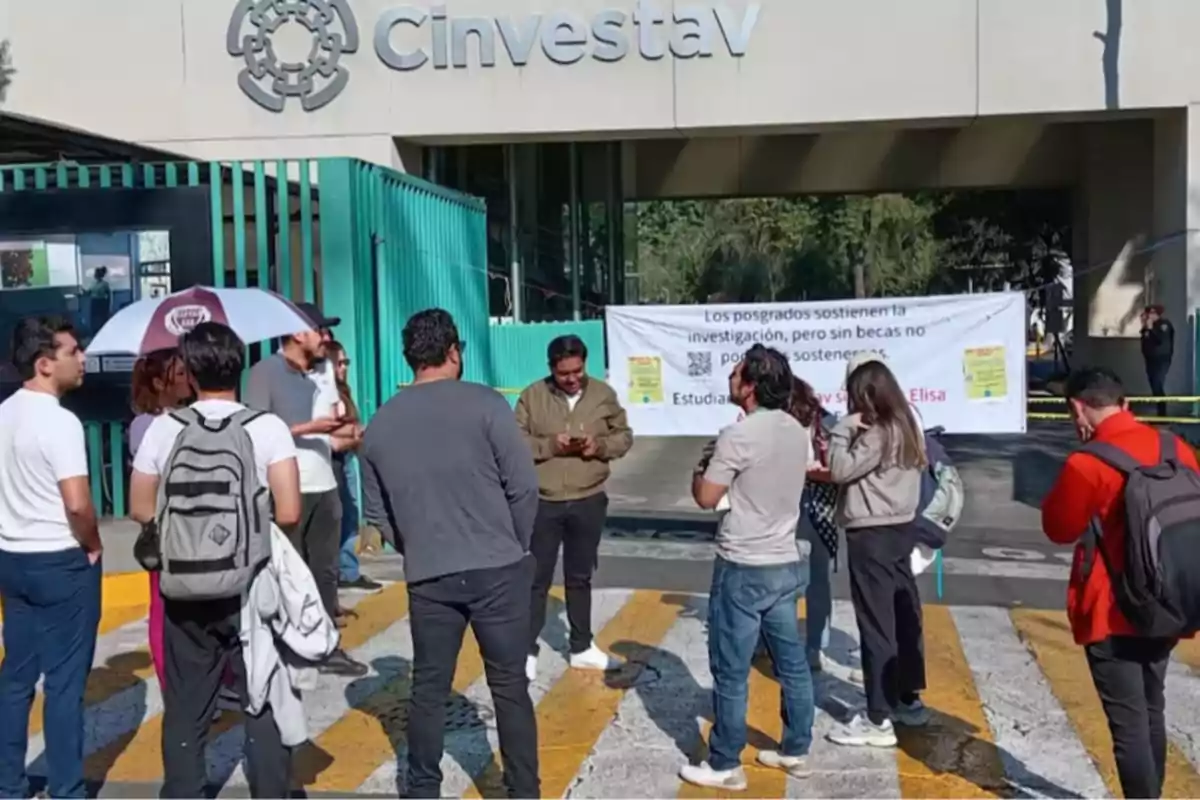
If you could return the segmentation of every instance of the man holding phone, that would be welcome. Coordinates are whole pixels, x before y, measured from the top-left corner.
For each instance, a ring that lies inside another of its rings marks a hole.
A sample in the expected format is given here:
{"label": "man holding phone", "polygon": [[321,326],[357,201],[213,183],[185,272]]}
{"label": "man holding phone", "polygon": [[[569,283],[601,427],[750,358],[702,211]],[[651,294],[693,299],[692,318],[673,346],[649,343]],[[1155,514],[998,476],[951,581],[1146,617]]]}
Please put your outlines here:
{"label": "man holding phone", "polygon": [[617,668],[620,663],[593,645],[591,619],[591,581],[598,562],[598,550],[608,506],[605,484],[609,476],[611,462],[625,455],[632,445],[632,433],[615,392],[605,382],[586,376],[587,347],[578,336],[570,335],[555,338],[548,347],[549,376],[524,389],[516,406],[517,421],[533,452],[539,479],[539,507],[530,549],[538,563],[532,588],[530,650],[525,669],[530,682],[537,678],[538,637],[545,623],[547,598],[561,547],[567,612],[570,631],[570,666],[577,669],[607,670]]}
{"label": "man holding phone", "polygon": [[[341,320],[327,317],[312,303],[297,304],[314,329],[284,338],[278,351],[251,368],[244,399],[247,406],[277,415],[288,424],[296,444],[302,504],[299,523],[283,529],[311,570],[330,618],[339,617],[338,589],[340,538],[342,507],[333,464],[333,453],[361,434],[344,414],[326,349],[330,330]],[[367,674],[367,666],[352,659],[339,648],[320,668],[324,673],[355,677]]]}

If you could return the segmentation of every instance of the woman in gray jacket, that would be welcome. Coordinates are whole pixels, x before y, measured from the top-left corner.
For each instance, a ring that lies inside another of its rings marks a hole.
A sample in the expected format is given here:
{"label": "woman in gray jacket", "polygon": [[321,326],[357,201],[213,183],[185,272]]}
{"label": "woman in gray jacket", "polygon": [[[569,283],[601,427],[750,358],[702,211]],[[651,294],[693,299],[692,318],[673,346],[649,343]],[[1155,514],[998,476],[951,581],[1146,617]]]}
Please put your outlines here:
{"label": "woman in gray jacket", "polygon": [[856,367],[846,380],[848,415],[831,431],[828,457],[831,480],[840,487],[836,516],[839,525],[845,529],[852,600],[860,633],[867,715],[857,715],[844,731],[829,737],[835,743],[850,746],[890,747],[897,743],[893,723],[909,726],[926,725],[930,714],[918,695],[925,687],[921,603],[909,560],[916,542],[910,527],[918,510],[921,474],[926,465],[923,436],[909,404],[889,367],[875,360]]}

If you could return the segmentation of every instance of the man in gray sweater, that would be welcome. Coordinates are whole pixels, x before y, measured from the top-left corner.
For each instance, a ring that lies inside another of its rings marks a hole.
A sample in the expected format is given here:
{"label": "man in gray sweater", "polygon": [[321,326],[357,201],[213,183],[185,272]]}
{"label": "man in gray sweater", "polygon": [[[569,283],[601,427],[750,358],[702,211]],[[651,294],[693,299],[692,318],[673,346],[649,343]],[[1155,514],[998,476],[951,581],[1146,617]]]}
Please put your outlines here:
{"label": "man in gray sweater", "polygon": [[414,653],[408,729],[408,797],[440,797],[446,703],[466,627],[470,623],[487,667],[487,680],[493,696],[506,786],[511,797],[540,797],[536,721],[525,674],[534,561],[528,550],[538,506],[538,481],[531,454],[507,402],[493,389],[461,381],[463,344],[450,314],[438,308],[415,313],[402,331],[404,355],[415,375],[414,381],[376,412],[365,432],[361,451],[365,517],[404,555]]}

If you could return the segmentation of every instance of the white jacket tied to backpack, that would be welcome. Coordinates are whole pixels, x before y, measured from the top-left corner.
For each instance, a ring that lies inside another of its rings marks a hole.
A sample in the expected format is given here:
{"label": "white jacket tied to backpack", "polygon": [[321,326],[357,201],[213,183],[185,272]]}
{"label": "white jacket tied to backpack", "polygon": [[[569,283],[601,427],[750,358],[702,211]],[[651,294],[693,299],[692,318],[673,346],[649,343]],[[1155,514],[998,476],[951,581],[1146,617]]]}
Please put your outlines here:
{"label": "white jacket tied to backpack", "polygon": [[258,573],[250,587],[242,608],[241,637],[247,679],[248,713],[258,715],[269,703],[285,746],[297,746],[309,738],[300,690],[315,690],[317,683],[316,664],[332,653],[340,643],[338,629],[324,608],[312,573],[288,539],[276,525],[271,524],[271,559]]}

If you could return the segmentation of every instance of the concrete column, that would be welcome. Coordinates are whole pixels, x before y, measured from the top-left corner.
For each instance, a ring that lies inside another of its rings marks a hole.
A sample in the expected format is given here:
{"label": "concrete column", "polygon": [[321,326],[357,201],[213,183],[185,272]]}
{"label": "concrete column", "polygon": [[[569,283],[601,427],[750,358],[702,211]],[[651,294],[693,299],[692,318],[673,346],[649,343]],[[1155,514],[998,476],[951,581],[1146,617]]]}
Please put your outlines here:
{"label": "concrete column", "polygon": [[1074,289],[1075,304],[1073,366],[1102,365],[1114,369],[1131,390],[1140,394],[1149,390],[1140,356],[1138,315],[1145,302],[1145,279],[1147,258],[1133,255],[1152,234],[1153,218],[1155,129],[1149,120],[1091,123],[1082,130],[1081,175],[1075,198],[1073,261],[1075,270]]}
{"label": "concrete column", "polygon": [[[1114,368],[1134,393],[1143,394],[1149,390],[1139,346],[1139,311],[1147,304],[1162,304],[1176,328],[1176,350],[1167,384],[1169,394],[1192,395],[1195,381],[1193,319],[1200,302],[1200,238],[1193,231],[1200,230],[1200,105],[1162,111],[1154,119],[1090,124],[1085,131],[1081,182],[1076,202],[1075,269],[1094,268],[1076,278],[1075,362],[1081,364],[1102,364]],[[1142,254],[1122,259],[1121,252]]]}
{"label": "concrete column", "polygon": [[1195,105],[1188,109],[1170,111],[1155,120],[1153,229],[1154,243],[1159,245],[1152,256],[1147,277],[1147,298],[1149,302],[1163,305],[1176,328],[1175,354],[1167,382],[1169,394],[1184,395],[1193,393],[1193,352],[1192,319],[1197,303],[1197,289],[1200,282],[1195,237],[1187,232],[1197,227],[1197,164],[1200,153],[1200,120]]}

